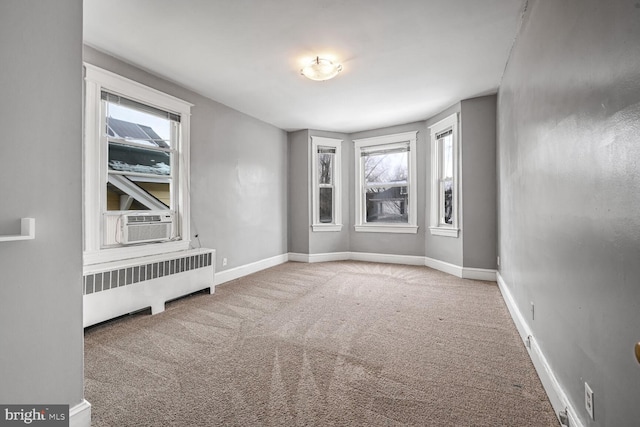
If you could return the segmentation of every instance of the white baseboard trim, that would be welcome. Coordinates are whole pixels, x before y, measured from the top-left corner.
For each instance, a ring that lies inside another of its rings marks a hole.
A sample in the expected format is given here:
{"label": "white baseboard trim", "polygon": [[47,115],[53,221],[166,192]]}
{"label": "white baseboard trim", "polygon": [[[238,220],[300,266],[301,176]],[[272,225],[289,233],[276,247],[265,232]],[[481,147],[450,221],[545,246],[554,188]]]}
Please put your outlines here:
{"label": "white baseboard trim", "polygon": [[462,267],[446,262],[428,257],[424,257],[424,265],[431,268],[453,275],[462,278]]}
{"label": "white baseboard trim", "polygon": [[309,254],[293,253],[289,253],[289,261],[311,263],[350,260],[385,263],[412,265],[424,265],[424,257],[420,256],[398,255],[373,253],[355,252],[335,252],[333,253]]}
{"label": "white baseboard trim", "polygon": [[350,258],[348,259],[359,261],[373,262],[409,265],[424,265],[424,257],[422,256],[399,255],[375,253],[357,252],[350,252]]}
{"label": "white baseboard trim", "polygon": [[294,253],[289,252],[287,255],[288,257],[288,261],[292,262],[296,262],[309,263],[310,261],[310,254]]}
{"label": "white baseboard trim", "polygon": [[467,279],[489,281],[496,281],[496,275],[497,271],[492,269],[487,269],[463,267],[439,260],[427,257],[424,257],[424,265],[431,268],[462,278]]}
{"label": "white baseboard trim", "polygon": [[72,407],[69,411],[69,427],[91,427],[91,405],[88,401],[83,399],[82,402]]}
{"label": "white baseboard trim", "polygon": [[462,278],[468,279],[488,281],[496,282],[496,277],[497,271],[490,269],[470,268],[462,267]]}
{"label": "white baseboard trim", "polygon": [[[513,320],[527,350],[557,416],[559,412],[566,409],[569,420],[570,427],[584,427],[577,415],[576,409],[572,405],[567,396],[562,386],[558,381],[545,356],[537,342],[528,323],[516,304],[514,299],[506,284],[500,274],[496,272],[496,277],[499,288]],[[527,347],[527,341],[530,341],[530,347]]]}
{"label": "white baseboard trim", "polygon": [[221,271],[215,273],[214,280],[215,285],[217,285],[266,269],[287,262],[289,259],[288,254],[283,254],[265,259],[241,266]]}
{"label": "white baseboard trim", "polygon": [[288,255],[288,261],[310,263],[323,262],[340,261],[347,260],[351,259],[349,252],[336,252],[332,253],[312,254],[290,253]]}
{"label": "white baseboard trim", "polygon": [[289,253],[280,255],[227,270],[220,271],[215,273],[214,282],[217,285],[284,263],[288,261],[308,263],[327,262],[349,260],[408,265],[423,265],[461,278],[477,280],[496,281],[496,270],[473,268],[465,268],[446,262],[422,256],[401,255],[359,252],[336,252],[315,254],[293,253]]}

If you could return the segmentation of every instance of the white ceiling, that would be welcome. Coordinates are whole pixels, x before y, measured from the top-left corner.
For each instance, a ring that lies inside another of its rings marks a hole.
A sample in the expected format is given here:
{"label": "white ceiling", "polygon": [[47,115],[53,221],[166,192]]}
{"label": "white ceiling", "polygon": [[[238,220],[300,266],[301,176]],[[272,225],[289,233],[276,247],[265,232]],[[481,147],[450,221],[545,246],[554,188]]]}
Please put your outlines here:
{"label": "white ceiling", "polygon": [[[87,44],[247,114],[286,130],[317,129],[348,133],[427,119],[460,100],[496,92],[518,28],[524,0],[160,0],[84,0],[84,37]],[[298,73],[302,65],[318,55],[332,58],[343,64],[344,70],[333,80],[322,82],[309,81]]]}

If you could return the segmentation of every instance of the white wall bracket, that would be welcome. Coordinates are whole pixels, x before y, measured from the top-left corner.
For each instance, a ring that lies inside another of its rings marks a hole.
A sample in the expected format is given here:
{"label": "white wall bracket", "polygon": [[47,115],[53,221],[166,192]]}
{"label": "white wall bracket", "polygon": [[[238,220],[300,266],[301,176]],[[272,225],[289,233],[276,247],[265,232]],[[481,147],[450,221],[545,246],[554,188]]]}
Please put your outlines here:
{"label": "white wall bracket", "polygon": [[7,241],[30,240],[35,239],[35,218],[21,218],[21,233],[18,235],[8,235],[0,236],[0,242]]}

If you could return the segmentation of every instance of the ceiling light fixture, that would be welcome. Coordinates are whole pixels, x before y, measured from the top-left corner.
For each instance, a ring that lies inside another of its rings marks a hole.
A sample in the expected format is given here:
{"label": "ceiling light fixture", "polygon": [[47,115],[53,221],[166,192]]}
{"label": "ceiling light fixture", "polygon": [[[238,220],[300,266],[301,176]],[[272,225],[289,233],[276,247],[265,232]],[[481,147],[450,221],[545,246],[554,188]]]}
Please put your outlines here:
{"label": "ceiling light fixture", "polygon": [[306,66],[300,70],[301,74],[310,79],[316,81],[324,81],[335,77],[343,68],[341,64],[335,63],[328,59],[322,58],[318,56]]}

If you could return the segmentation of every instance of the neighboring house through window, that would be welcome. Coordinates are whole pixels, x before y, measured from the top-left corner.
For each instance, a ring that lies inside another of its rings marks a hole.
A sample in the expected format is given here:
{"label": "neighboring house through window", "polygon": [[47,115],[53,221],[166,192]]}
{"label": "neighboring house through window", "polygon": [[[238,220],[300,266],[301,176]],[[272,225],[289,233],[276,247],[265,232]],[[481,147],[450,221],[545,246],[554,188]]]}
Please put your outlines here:
{"label": "neighboring house through window", "polygon": [[369,232],[417,233],[416,184],[416,147],[417,131],[355,140],[355,179],[356,183],[355,226],[356,231]]}
{"label": "neighboring house through window", "polygon": [[[85,151],[84,174],[85,264],[111,261],[136,256],[150,255],[189,248],[189,197],[188,190],[189,168],[189,123],[191,104],[96,67],[86,64]],[[160,221],[167,232],[156,233],[157,228],[136,229],[149,231],[149,235],[139,235],[134,242],[147,243],[128,247],[130,234],[123,231],[129,221]]]}
{"label": "neighboring house through window", "polygon": [[431,203],[430,228],[431,234],[453,237],[457,237],[459,232],[458,225],[458,114],[456,113],[444,119],[430,127],[431,133],[431,162],[432,166],[431,189]]}
{"label": "neighboring house through window", "polygon": [[[178,144],[178,130],[180,123],[180,117],[160,110],[143,109],[139,104],[124,98],[102,90],[101,97],[105,102],[106,114],[106,142],[108,146],[107,166],[106,214],[112,211],[145,210],[154,210],[161,211],[168,210],[177,205],[171,196],[178,194],[173,189],[175,167],[172,169],[172,162],[179,154],[176,149]],[[105,246],[116,243],[112,236],[106,236]]]}
{"label": "neighboring house through window", "polygon": [[312,177],[312,231],[338,231],[342,230],[341,199],[341,146],[342,140],[322,137],[311,136],[312,146],[311,167]]}

